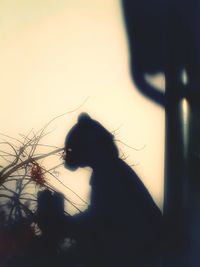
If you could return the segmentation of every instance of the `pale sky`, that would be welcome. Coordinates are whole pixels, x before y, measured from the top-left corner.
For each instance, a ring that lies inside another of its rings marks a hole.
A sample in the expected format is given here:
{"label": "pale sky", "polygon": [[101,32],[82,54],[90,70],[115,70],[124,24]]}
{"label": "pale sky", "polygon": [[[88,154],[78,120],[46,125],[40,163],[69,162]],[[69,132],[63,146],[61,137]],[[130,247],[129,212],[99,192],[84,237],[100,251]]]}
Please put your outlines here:
{"label": "pale sky", "polygon": [[[71,126],[75,123],[80,112],[85,111],[111,131],[118,129],[116,138],[139,150],[133,150],[121,144],[120,149],[128,156],[127,163],[135,166],[133,167],[152,195],[157,204],[162,208],[163,198],[164,154],[164,110],[144,97],[136,90],[129,73],[128,64],[129,60],[128,47],[120,3],[118,0],[0,0],[0,7],[0,80],[1,96],[0,115],[1,127],[0,132],[16,137],[20,132],[25,134],[32,128],[37,130],[54,117],[68,111],[76,108],[87,99],[83,106],[77,111],[58,119],[49,128],[54,130],[48,138],[48,144],[63,146],[64,139]],[[90,188],[88,184],[90,171],[86,170],[80,170],[73,172],[61,169],[60,179],[84,198],[88,199]],[[163,77],[158,75],[153,81],[160,87],[164,87]],[[59,190],[67,194],[69,193],[61,185],[57,185]]]}

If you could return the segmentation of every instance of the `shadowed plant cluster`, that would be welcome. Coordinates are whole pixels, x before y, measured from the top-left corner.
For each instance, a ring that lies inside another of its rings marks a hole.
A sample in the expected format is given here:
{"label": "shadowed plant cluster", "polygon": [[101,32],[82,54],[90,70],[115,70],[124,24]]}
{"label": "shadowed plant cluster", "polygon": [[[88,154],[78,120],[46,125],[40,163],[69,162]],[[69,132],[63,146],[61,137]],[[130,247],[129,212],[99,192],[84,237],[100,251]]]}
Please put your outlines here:
{"label": "shadowed plant cluster", "polygon": [[[17,138],[1,133],[0,136],[1,140],[0,145],[0,230],[0,266],[27,266],[27,258],[37,258],[45,249],[44,247],[43,234],[39,225],[38,208],[38,196],[46,192],[54,197],[59,194],[49,181],[49,177],[52,177],[64,185],[59,178],[59,171],[57,170],[63,163],[63,148],[45,144],[44,139],[50,132],[47,131],[48,126],[54,119],[44,125],[44,127],[35,133],[32,129],[27,135],[20,134]],[[43,161],[49,157],[53,158],[52,162],[52,166],[48,167],[44,166]],[[66,197],[62,195],[63,201],[69,202],[73,207],[79,211],[75,204]],[[63,203],[63,217],[68,216]],[[61,248],[65,242],[63,235],[62,240],[59,240]],[[71,247],[71,241],[68,240],[68,247]],[[55,165],[58,160],[60,160],[59,164]],[[39,262],[34,263],[39,267]],[[69,190],[73,191],[65,185]]]}

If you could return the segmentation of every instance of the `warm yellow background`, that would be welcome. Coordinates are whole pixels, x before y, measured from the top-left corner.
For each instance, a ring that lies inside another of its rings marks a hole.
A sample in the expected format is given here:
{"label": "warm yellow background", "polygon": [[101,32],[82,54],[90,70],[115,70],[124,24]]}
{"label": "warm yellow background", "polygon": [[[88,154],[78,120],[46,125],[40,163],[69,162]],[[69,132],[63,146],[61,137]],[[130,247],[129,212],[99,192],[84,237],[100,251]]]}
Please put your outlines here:
{"label": "warm yellow background", "polygon": [[[0,77],[1,99],[0,110],[1,132],[15,136],[19,133],[26,133],[33,128],[37,130],[53,117],[78,107],[88,97],[87,101],[78,111],[57,120],[50,126],[50,130],[54,129],[48,140],[49,144],[62,146],[67,132],[76,120],[78,115],[82,111],[87,111],[90,115],[98,120],[111,131],[118,129],[116,138],[121,140],[131,146],[137,148],[145,147],[139,151],[135,151],[125,146],[120,146],[125,155],[129,155],[127,162],[136,165],[134,168],[150,191],[158,205],[162,207],[163,196],[164,128],[164,111],[159,107],[143,97],[135,88],[130,78],[128,66],[128,48],[121,9],[120,1],[116,0],[0,0]],[[59,178],[87,200],[89,192],[88,180],[89,170],[80,170],[76,172],[70,172],[63,169]],[[163,88],[163,78],[159,76],[154,81]],[[60,191],[67,192],[63,187],[59,186]]]}

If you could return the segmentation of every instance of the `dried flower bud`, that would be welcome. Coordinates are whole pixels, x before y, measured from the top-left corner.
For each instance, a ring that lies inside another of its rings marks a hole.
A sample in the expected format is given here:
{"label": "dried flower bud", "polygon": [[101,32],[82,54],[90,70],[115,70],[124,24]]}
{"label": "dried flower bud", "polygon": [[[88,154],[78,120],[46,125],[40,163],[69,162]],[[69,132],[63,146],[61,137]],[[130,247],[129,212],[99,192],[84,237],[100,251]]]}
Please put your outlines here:
{"label": "dried flower bud", "polygon": [[33,164],[32,162],[30,173],[31,178],[35,183],[36,181],[36,184],[40,186],[44,186],[45,181],[41,166],[36,162],[34,162]]}

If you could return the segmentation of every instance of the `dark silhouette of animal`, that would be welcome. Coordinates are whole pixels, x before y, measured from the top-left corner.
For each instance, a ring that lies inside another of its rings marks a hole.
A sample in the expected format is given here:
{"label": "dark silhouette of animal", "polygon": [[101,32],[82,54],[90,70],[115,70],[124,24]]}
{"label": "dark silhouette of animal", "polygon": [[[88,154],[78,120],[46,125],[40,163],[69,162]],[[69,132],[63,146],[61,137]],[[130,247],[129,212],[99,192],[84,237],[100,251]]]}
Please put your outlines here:
{"label": "dark silhouette of animal", "polygon": [[113,135],[98,122],[90,118],[87,114],[84,113],[79,116],[78,121],[69,132],[66,138],[65,145],[65,165],[68,169],[75,170],[79,167],[91,167],[93,171],[90,182],[91,188],[91,200],[90,205],[87,211],[74,217],[74,224],[79,225],[79,234],[82,233],[86,240],[90,240],[90,245],[87,245],[89,256],[91,260],[91,266],[127,266],[147,266],[144,264],[151,264],[155,255],[158,255],[158,248],[160,244],[161,236],[161,224],[162,218],[161,213],[144,185],[136,174],[124,161],[120,159],[117,147],[115,144]]}

